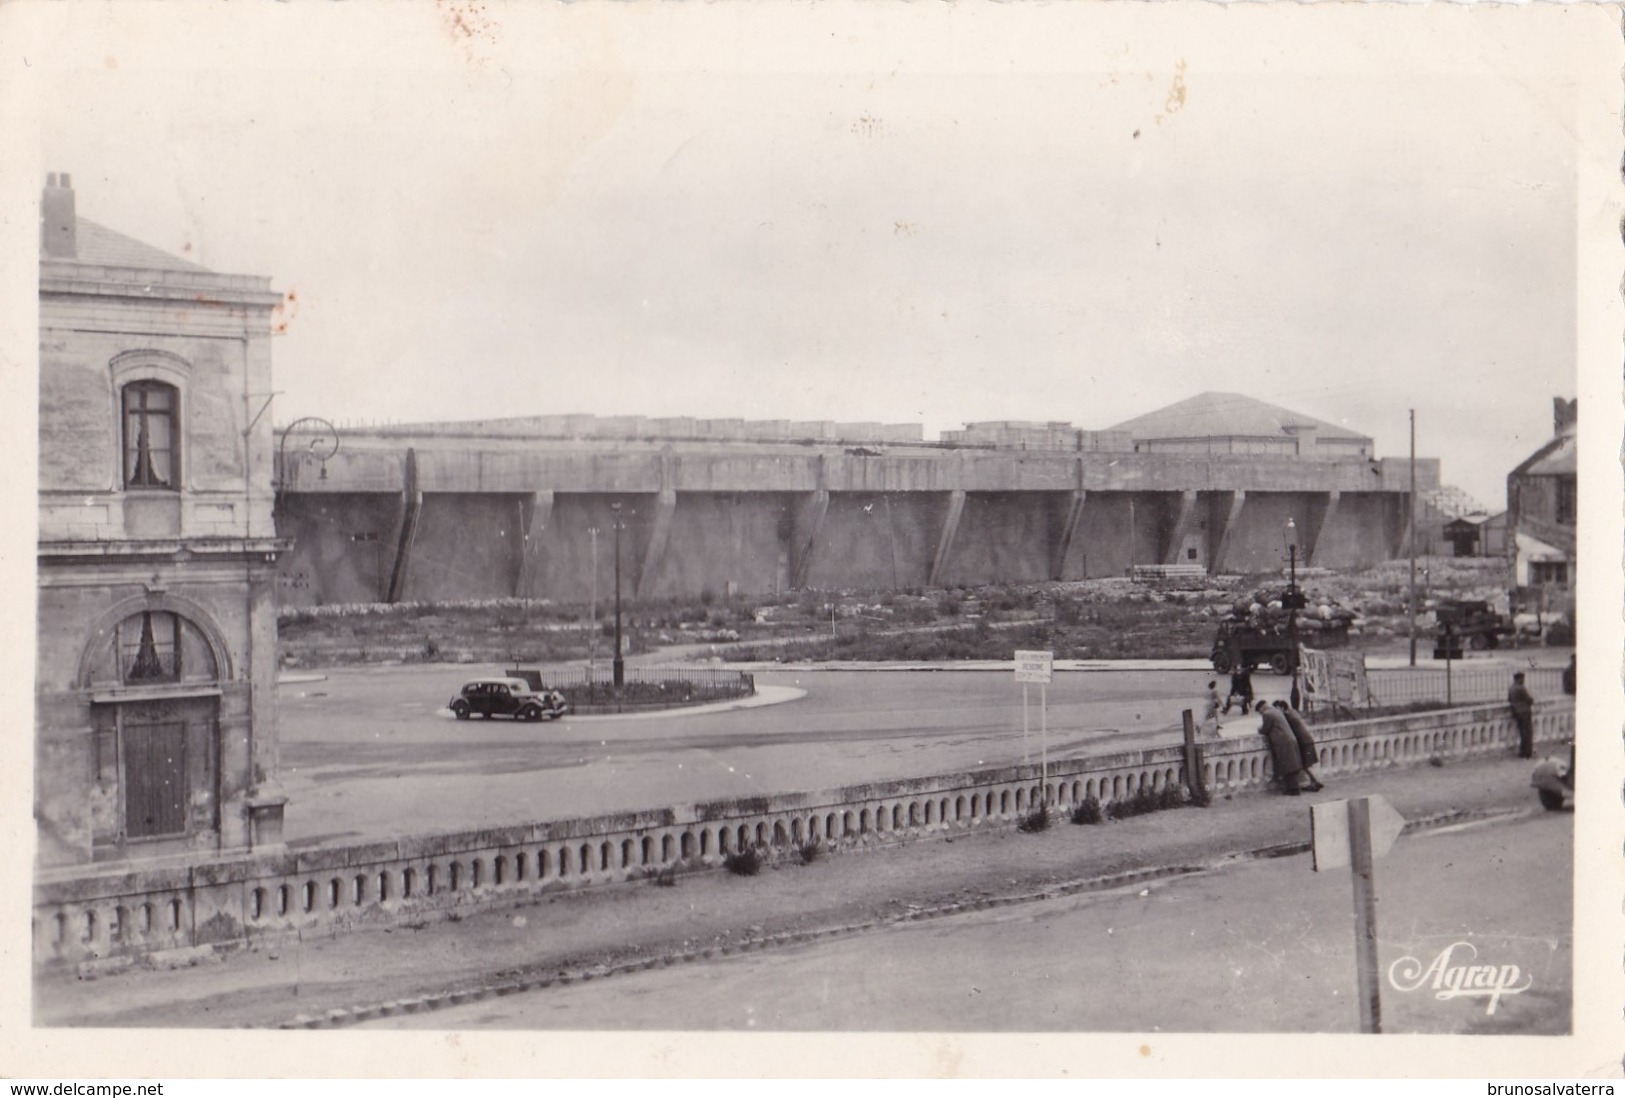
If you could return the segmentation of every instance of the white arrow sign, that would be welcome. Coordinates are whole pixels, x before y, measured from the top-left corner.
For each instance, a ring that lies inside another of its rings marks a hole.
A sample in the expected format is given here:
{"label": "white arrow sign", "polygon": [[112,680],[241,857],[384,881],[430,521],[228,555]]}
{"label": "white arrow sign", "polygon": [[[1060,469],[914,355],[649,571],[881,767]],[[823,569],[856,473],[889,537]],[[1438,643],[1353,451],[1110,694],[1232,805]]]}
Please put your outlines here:
{"label": "white arrow sign", "polygon": [[[1351,865],[1348,801],[1341,800],[1311,805],[1313,864],[1315,872]],[[1380,795],[1369,796],[1371,857],[1376,859],[1387,853],[1405,826],[1405,819]]]}

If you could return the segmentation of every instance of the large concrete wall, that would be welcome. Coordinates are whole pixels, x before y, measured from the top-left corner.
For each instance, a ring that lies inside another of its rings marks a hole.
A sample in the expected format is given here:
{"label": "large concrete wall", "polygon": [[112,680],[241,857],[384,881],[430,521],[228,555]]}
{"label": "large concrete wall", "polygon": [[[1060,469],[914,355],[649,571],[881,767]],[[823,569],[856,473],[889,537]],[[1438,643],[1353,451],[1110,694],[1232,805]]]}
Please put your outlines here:
{"label": "large concrete wall", "polygon": [[283,569],[283,593],[292,605],[400,598],[434,600],[519,596],[584,603],[594,581],[592,528],[598,532],[597,590],[607,598],[613,575],[614,504],[620,504],[622,593],[641,598],[814,589],[870,590],[1119,576],[1135,565],[1195,564],[1217,572],[1274,572],[1285,562],[1284,522],[1296,520],[1304,565],[1348,567],[1388,560],[1402,546],[1406,495],[1381,489],[1368,462],[1306,462],[1199,455],[1005,453],[916,447],[824,449],[786,444],[688,446],[486,439],[475,449],[400,450],[397,439],[347,439],[321,479],[291,468],[279,503],[278,530],[297,542]]}

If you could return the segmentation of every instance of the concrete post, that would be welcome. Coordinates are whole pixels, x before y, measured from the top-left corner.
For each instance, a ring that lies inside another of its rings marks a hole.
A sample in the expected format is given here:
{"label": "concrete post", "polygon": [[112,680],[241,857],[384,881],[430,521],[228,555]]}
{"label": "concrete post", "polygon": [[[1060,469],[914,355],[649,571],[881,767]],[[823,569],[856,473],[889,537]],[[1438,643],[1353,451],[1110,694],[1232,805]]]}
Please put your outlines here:
{"label": "concrete post", "polygon": [[807,495],[798,509],[798,513],[792,527],[792,543],[790,547],[790,561],[791,585],[793,589],[803,589],[807,584],[813,553],[828,510],[830,496],[827,490],[821,488]]}
{"label": "concrete post", "polygon": [[514,590],[515,597],[523,598],[528,596],[540,536],[549,524],[554,502],[554,493],[549,489],[520,497],[518,505],[519,514],[518,527],[520,534]]}
{"label": "concrete post", "polygon": [[1193,489],[1180,492],[1179,510],[1162,555],[1162,564],[1169,565],[1181,563],[1180,556],[1184,541],[1196,524],[1198,508],[1198,492]]}
{"label": "concrete post", "polygon": [[647,597],[650,592],[664,558],[670,535],[672,518],[675,510],[677,496],[674,490],[666,489],[657,493],[649,539],[636,583],[636,596],[640,599]]}
{"label": "concrete post", "polygon": [[417,460],[415,449],[408,449],[405,464],[405,485],[402,494],[397,546],[386,601],[392,604],[398,602],[403,595],[408,575],[412,549],[418,526],[424,496],[419,488]]}
{"label": "concrete post", "polygon": [[1065,563],[1085,509],[1088,492],[1079,488],[1071,493],[1068,514],[1053,552],[1050,571],[1051,579],[1058,581],[1064,578]]}
{"label": "concrete post", "polygon": [[1340,504],[1341,492],[1334,490],[1327,493],[1326,498],[1312,527],[1308,532],[1309,536],[1304,555],[1305,567],[1320,564],[1319,548],[1323,542],[1323,535],[1332,524]]}
{"label": "concrete post", "polygon": [[949,560],[953,543],[964,509],[967,494],[964,490],[955,490],[950,493],[948,510],[944,519],[927,586],[938,587],[942,585],[942,578]]}
{"label": "concrete post", "polygon": [[1217,534],[1216,542],[1209,565],[1210,573],[1217,574],[1222,572],[1226,566],[1228,553],[1234,531],[1239,528],[1239,519],[1245,504],[1247,493],[1243,489],[1229,493],[1230,501],[1226,516]]}

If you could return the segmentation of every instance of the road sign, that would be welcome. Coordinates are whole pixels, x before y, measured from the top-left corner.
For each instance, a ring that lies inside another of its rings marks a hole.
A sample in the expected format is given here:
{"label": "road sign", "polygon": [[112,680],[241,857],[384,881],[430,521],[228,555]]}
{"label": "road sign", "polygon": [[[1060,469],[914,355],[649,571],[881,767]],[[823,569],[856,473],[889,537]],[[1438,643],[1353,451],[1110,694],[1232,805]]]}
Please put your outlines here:
{"label": "road sign", "polygon": [[1052,680],[1053,662],[1053,651],[1027,651],[1018,650],[1014,654],[1016,682],[1049,684]]}
{"label": "road sign", "polygon": [[[1348,801],[1340,800],[1311,805],[1311,821],[1314,871],[1320,871],[1351,865]],[[1368,798],[1370,805],[1371,856],[1376,859],[1386,854],[1405,826],[1405,820],[1383,797],[1374,795]]]}
{"label": "road sign", "polygon": [[1362,1032],[1381,1033],[1381,1012],[1379,987],[1374,860],[1387,852],[1404,827],[1405,819],[1380,796],[1318,804],[1311,807],[1313,867],[1316,871],[1347,865],[1351,867],[1355,921],[1358,991]]}

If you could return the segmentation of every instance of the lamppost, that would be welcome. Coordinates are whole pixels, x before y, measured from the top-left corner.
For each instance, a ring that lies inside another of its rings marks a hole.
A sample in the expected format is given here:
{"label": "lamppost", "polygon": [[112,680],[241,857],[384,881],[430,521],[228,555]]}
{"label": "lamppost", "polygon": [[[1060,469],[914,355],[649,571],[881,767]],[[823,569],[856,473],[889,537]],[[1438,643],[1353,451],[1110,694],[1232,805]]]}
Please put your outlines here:
{"label": "lamppost", "polygon": [[1284,533],[1289,556],[1289,586],[1282,605],[1288,610],[1289,670],[1291,675],[1290,702],[1294,709],[1299,708],[1301,700],[1299,686],[1299,657],[1296,618],[1296,614],[1306,601],[1299,591],[1296,582],[1296,556],[1298,545],[1297,530],[1294,518],[1288,517]]}
{"label": "lamppost", "polygon": [[614,541],[614,644],[612,666],[612,682],[617,691],[624,685],[624,663],[622,651],[621,582],[621,505],[618,501],[611,504],[613,519]]}

